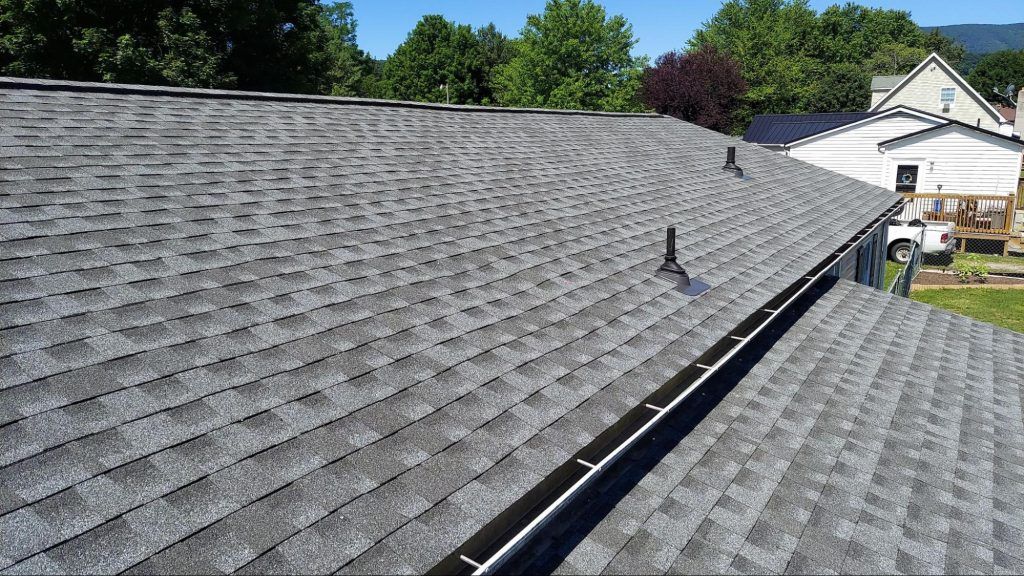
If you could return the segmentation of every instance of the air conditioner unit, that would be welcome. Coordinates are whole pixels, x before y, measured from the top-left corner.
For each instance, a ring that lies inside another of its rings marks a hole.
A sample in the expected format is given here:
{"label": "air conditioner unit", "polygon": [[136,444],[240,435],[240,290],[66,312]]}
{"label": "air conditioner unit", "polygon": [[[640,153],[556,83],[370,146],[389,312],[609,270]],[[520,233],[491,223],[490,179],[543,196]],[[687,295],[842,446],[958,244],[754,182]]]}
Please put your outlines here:
{"label": "air conditioner unit", "polygon": [[942,112],[946,113],[950,112],[950,104],[948,103],[944,103],[942,108]]}

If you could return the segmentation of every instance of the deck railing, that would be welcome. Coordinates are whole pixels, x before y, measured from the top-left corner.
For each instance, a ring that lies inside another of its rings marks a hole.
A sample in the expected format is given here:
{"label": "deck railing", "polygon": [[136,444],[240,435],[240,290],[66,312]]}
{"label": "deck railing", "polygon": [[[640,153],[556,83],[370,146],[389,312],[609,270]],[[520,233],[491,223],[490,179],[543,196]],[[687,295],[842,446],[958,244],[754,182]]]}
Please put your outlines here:
{"label": "deck railing", "polygon": [[975,195],[904,193],[904,197],[910,200],[898,218],[907,221],[915,219],[954,222],[958,233],[977,234],[1009,235],[1012,228],[1015,197],[1011,195]]}

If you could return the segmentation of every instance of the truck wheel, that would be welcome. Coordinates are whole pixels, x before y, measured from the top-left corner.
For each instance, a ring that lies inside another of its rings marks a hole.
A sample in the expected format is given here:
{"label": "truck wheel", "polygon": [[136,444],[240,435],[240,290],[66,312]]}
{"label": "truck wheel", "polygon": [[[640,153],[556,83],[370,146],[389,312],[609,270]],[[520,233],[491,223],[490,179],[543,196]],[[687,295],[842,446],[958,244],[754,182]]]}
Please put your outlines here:
{"label": "truck wheel", "polygon": [[889,258],[894,261],[900,264],[905,264],[909,261],[912,249],[911,248],[911,243],[906,241],[892,243],[889,248]]}

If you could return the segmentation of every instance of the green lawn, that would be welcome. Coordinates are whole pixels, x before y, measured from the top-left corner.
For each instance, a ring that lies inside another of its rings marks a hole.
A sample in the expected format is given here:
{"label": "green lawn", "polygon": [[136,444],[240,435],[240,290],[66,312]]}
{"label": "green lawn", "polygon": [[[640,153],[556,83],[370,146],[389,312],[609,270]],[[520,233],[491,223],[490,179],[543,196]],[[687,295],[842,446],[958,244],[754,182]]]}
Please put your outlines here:
{"label": "green lawn", "polygon": [[911,299],[933,305],[960,314],[1024,333],[1024,289],[963,288],[965,289],[932,289],[911,291]]}
{"label": "green lawn", "polygon": [[886,260],[886,265],[885,278],[882,287],[883,290],[888,290],[895,279],[897,275],[905,266],[889,260]]}
{"label": "green lawn", "polygon": [[[1011,271],[1017,268],[1024,273],[1024,257],[991,255],[983,254],[975,254],[980,260],[991,267],[994,272],[997,268],[1006,271]],[[928,268],[939,269],[952,268],[952,263],[945,265],[924,264],[923,267]],[[967,255],[965,254],[955,253],[952,258],[955,261]]]}

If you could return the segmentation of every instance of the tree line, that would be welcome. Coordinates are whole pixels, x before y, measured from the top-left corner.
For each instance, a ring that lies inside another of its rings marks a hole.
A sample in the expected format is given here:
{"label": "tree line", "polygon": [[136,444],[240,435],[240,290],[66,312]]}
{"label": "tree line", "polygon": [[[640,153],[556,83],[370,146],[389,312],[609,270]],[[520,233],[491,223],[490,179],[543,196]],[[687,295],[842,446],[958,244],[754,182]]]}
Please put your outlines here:
{"label": "tree line", "polygon": [[[845,4],[816,13],[805,0],[728,0],[680,50],[660,56],[653,63],[630,53],[637,42],[631,25],[622,15],[610,15],[594,0],[548,0],[543,13],[528,16],[517,37],[507,37],[492,24],[475,29],[434,14],[423,17],[393,54],[381,61],[358,48],[356,19],[351,2],[326,3],[320,0],[0,0],[0,74],[11,76],[335,95],[465,104],[616,111],[656,110],[725,132],[741,132],[754,114],[862,110],[868,107],[872,74],[905,74],[934,50],[956,67],[964,58],[964,49],[936,31],[922,32],[907,12]],[[981,60],[977,82],[1005,84],[1002,63]]]}
{"label": "tree line", "polygon": [[9,76],[348,96],[471,104],[615,110],[642,110],[636,96],[644,61],[629,55],[635,43],[631,27],[622,16],[608,16],[603,7],[589,0],[550,0],[543,14],[529,16],[519,38],[509,39],[492,24],[474,30],[438,15],[425,15],[391,56],[380,62],[357,47],[357,22],[351,2],[329,3],[311,0],[0,0],[0,74]]}

